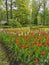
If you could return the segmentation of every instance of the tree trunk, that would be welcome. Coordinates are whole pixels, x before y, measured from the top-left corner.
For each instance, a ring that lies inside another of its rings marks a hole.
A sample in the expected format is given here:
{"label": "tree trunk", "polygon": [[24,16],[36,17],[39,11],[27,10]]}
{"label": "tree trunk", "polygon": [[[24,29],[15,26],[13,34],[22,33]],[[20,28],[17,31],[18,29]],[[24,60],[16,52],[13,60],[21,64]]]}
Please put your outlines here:
{"label": "tree trunk", "polygon": [[44,16],[43,21],[43,25],[46,25],[45,16],[46,12],[45,14],[46,4],[46,0],[44,0],[44,5],[43,3],[44,7],[44,14],[43,18]]}
{"label": "tree trunk", "polygon": [[11,20],[12,18],[12,0],[11,1],[11,13],[10,11],[11,15]]}
{"label": "tree trunk", "polygon": [[38,24],[37,21],[37,16],[34,21],[34,24],[37,25]]}
{"label": "tree trunk", "polygon": [[38,25],[37,17],[38,15],[38,10],[35,16],[34,23],[36,25]]}
{"label": "tree trunk", "polygon": [[7,0],[6,1],[6,10],[7,22],[8,24],[8,7]]}

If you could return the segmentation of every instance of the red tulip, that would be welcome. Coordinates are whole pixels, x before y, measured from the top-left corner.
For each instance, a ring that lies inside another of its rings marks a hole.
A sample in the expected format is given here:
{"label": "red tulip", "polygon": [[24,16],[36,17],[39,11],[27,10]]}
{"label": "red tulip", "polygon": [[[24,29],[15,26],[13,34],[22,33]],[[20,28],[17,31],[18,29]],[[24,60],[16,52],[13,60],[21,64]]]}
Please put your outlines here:
{"label": "red tulip", "polygon": [[25,49],[29,47],[27,46],[26,44],[24,47]]}
{"label": "red tulip", "polygon": [[45,55],[45,52],[43,51],[40,53],[43,55]]}
{"label": "red tulip", "polygon": [[42,40],[42,37],[39,39]]}
{"label": "red tulip", "polygon": [[49,45],[49,42],[46,43]]}
{"label": "red tulip", "polygon": [[38,38],[38,36],[35,36],[34,39],[37,40]]}
{"label": "red tulip", "polygon": [[34,61],[37,63],[40,61],[37,59]]}
{"label": "red tulip", "polygon": [[48,33],[46,33],[45,35],[47,38],[48,34]]}
{"label": "red tulip", "polygon": [[38,32],[39,37],[40,36],[40,32]]}
{"label": "red tulip", "polygon": [[32,49],[33,49],[33,46],[29,47]]}
{"label": "red tulip", "polygon": [[16,42],[18,42],[18,38],[16,38]]}
{"label": "red tulip", "polygon": [[24,40],[28,40],[28,38],[26,37],[24,37]]}
{"label": "red tulip", "polygon": [[33,33],[29,33],[33,36],[35,35]]}
{"label": "red tulip", "polygon": [[38,47],[41,47],[43,45],[41,44],[37,44]]}
{"label": "red tulip", "polygon": [[26,46],[24,45],[26,44],[22,44],[22,47]]}
{"label": "red tulip", "polygon": [[24,44],[22,44],[22,47],[26,49],[27,47],[28,49],[28,45]]}
{"label": "red tulip", "polygon": [[38,44],[38,41],[36,41],[36,44]]}
{"label": "red tulip", "polygon": [[29,56],[32,57],[32,53],[30,53]]}
{"label": "red tulip", "polygon": [[31,42],[31,44],[36,44],[33,42]]}

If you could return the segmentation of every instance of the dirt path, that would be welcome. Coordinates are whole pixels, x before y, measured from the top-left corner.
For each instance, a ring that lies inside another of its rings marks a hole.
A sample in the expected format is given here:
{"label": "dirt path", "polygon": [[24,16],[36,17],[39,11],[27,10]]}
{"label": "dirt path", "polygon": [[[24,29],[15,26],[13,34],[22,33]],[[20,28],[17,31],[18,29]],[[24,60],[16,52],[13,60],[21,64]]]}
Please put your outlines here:
{"label": "dirt path", "polygon": [[19,60],[17,60],[17,58],[15,54],[10,47],[9,47],[5,44],[1,44],[0,42],[0,65],[21,65],[21,64]]}
{"label": "dirt path", "polygon": [[9,63],[7,59],[4,51],[3,50],[3,49],[0,42],[0,65],[9,65]]}

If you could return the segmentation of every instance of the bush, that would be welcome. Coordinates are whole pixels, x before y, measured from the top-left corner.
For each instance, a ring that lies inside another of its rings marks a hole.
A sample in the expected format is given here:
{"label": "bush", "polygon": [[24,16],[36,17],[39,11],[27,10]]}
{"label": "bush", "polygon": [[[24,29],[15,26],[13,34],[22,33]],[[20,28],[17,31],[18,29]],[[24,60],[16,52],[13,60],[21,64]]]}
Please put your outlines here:
{"label": "bush", "polygon": [[18,27],[16,28],[21,27],[23,26],[16,20],[18,19],[9,19],[9,25],[13,27]]}

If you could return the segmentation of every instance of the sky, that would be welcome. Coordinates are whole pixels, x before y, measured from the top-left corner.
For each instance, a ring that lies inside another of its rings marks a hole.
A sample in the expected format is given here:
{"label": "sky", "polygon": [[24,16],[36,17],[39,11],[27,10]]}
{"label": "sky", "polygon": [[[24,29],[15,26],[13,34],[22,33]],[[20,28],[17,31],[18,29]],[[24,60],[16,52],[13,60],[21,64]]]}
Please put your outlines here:
{"label": "sky", "polygon": [[[1,8],[5,9],[5,1],[7,0],[2,0],[3,2],[3,6],[0,6]],[[49,10],[49,0],[45,0],[47,1],[47,4],[46,6]],[[13,6],[13,9],[17,9],[18,8]],[[11,4],[10,3],[10,0],[8,0],[8,4]],[[43,10],[41,6],[41,12]],[[9,5],[8,6],[9,10],[10,9]],[[16,0],[11,0],[14,1]],[[31,1],[33,0],[29,0]],[[38,1],[39,0],[37,0],[37,1]],[[31,3],[31,2],[30,1],[30,3]]]}

